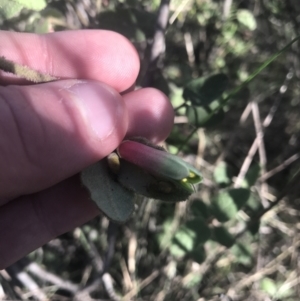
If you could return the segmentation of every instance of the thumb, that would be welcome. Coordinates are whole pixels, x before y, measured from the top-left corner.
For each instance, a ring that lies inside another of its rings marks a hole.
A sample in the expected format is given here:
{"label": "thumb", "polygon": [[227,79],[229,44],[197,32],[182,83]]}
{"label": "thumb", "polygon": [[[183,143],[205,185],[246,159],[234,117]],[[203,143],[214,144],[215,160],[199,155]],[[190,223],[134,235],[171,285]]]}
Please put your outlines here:
{"label": "thumb", "polygon": [[80,171],[87,166],[103,158],[116,148],[123,138],[126,132],[128,123],[126,107],[120,95],[110,87],[100,82],[92,81],[65,80],[45,84],[26,86],[16,86],[0,87],[0,204],[18,196],[35,192],[51,186],[63,180]]}

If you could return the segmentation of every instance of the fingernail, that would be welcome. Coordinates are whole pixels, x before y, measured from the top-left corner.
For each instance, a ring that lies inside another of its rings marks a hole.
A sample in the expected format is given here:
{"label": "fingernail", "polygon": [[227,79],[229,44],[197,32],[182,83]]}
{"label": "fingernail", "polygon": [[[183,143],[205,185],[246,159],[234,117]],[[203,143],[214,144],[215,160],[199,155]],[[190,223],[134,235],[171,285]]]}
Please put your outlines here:
{"label": "fingernail", "polygon": [[71,96],[74,100],[88,128],[90,128],[97,139],[102,140],[109,136],[115,129],[117,123],[123,118],[124,110],[124,105],[121,96],[112,88],[100,82],[92,82],[78,81],[77,83],[65,89],[70,92]]}

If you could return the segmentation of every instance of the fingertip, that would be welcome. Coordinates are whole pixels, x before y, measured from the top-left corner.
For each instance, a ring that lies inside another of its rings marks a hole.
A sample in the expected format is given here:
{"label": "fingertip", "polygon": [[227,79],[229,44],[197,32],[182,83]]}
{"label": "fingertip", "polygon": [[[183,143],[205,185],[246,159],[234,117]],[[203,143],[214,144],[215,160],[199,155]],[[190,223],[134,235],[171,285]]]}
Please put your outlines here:
{"label": "fingertip", "polygon": [[[119,92],[124,91],[134,84],[138,75],[140,67],[140,63],[138,54],[132,43],[125,37],[118,33],[106,30],[74,30],[51,33],[40,35],[29,33],[21,33],[0,31],[0,38],[3,47],[0,50],[0,55],[17,63],[27,66],[43,73],[52,75],[61,79],[69,79],[74,78],[95,80],[103,82],[111,86]],[[27,84],[29,83],[21,79],[13,78],[9,74],[0,72],[0,78],[4,84],[10,83]]]}
{"label": "fingertip", "polygon": [[[107,53],[103,52],[102,57],[99,57],[99,61],[98,65],[106,67],[108,70],[105,78],[105,82],[108,81],[107,84],[113,87],[118,91],[121,92],[125,91],[129,89],[134,85],[139,73],[140,69],[140,61],[139,56],[137,51],[131,42],[127,38],[120,34],[116,32],[103,30],[102,34],[108,38],[104,43],[110,43],[111,47],[106,49]],[[99,46],[99,48],[104,49],[103,41]],[[109,67],[114,67],[110,71]]]}
{"label": "fingertip", "polygon": [[155,143],[158,143],[166,139],[172,130],[174,119],[174,110],[167,96],[162,92],[153,88],[144,88],[129,93],[123,96],[128,110],[129,118],[129,123],[126,137],[138,136],[145,137]]}
{"label": "fingertip", "polygon": [[[76,67],[79,72],[82,72],[87,65],[89,68],[83,72],[89,73],[87,78],[97,80],[103,82],[112,87],[119,92],[129,89],[135,82],[140,70],[140,61],[137,51],[131,42],[125,37],[117,32],[106,30],[83,30],[79,31],[76,31],[76,37],[75,41],[79,41],[74,46],[86,52],[86,54],[83,53],[79,54],[75,49],[76,63]],[[71,52],[67,58],[71,63],[73,54]],[[70,36],[69,40],[72,42],[72,36],[73,32],[66,32]],[[78,44],[81,40],[84,41],[84,45]],[[50,39],[49,47],[56,44],[53,44]],[[82,49],[88,45],[88,49]],[[75,64],[72,64],[73,69]]]}

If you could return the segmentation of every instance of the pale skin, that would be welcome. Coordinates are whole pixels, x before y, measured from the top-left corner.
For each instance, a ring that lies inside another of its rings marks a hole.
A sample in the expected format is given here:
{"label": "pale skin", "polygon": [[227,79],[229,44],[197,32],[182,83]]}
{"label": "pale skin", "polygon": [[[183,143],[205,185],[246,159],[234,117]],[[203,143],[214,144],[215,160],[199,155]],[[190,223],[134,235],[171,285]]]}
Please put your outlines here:
{"label": "pale skin", "polygon": [[113,32],[96,30],[88,31],[64,32],[42,35],[7,32],[0,32],[0,56],[59,78],[59,81],[34,85],[0,71],[0,247],[0,269],[7,267],[23,256],[46,243],[53,238],[78,226],[98,215],[99,211],[81,184],[78,175],[81,170],[110,154],[120,143],[124,137],[142,136],[155,143],[163,141],[171,131],[174,114],[170,102],[164,94],[156,89],[146,88],[134,91],[134,85],[140,68],[138,55],[130,42],[122,36]]}

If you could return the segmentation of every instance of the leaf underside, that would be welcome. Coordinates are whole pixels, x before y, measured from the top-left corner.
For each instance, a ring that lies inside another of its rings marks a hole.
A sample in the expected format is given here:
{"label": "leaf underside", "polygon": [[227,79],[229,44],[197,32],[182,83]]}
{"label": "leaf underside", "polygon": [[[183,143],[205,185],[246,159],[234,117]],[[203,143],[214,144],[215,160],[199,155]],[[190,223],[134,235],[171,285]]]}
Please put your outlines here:
{"label": "leaf underside", "polygon": [[114,221],[119,223],[123,223],[127,221],[131,216],[134,210],[134,193],[125,188],[115,181],[112,175],[108,169],[108,166],[106,160],[102,160],[84,170],[83,170],[81,174],[81,178],[83,185],[87,188],[90,193],[91,198],[97,205],[102,212],[110,219]]}

